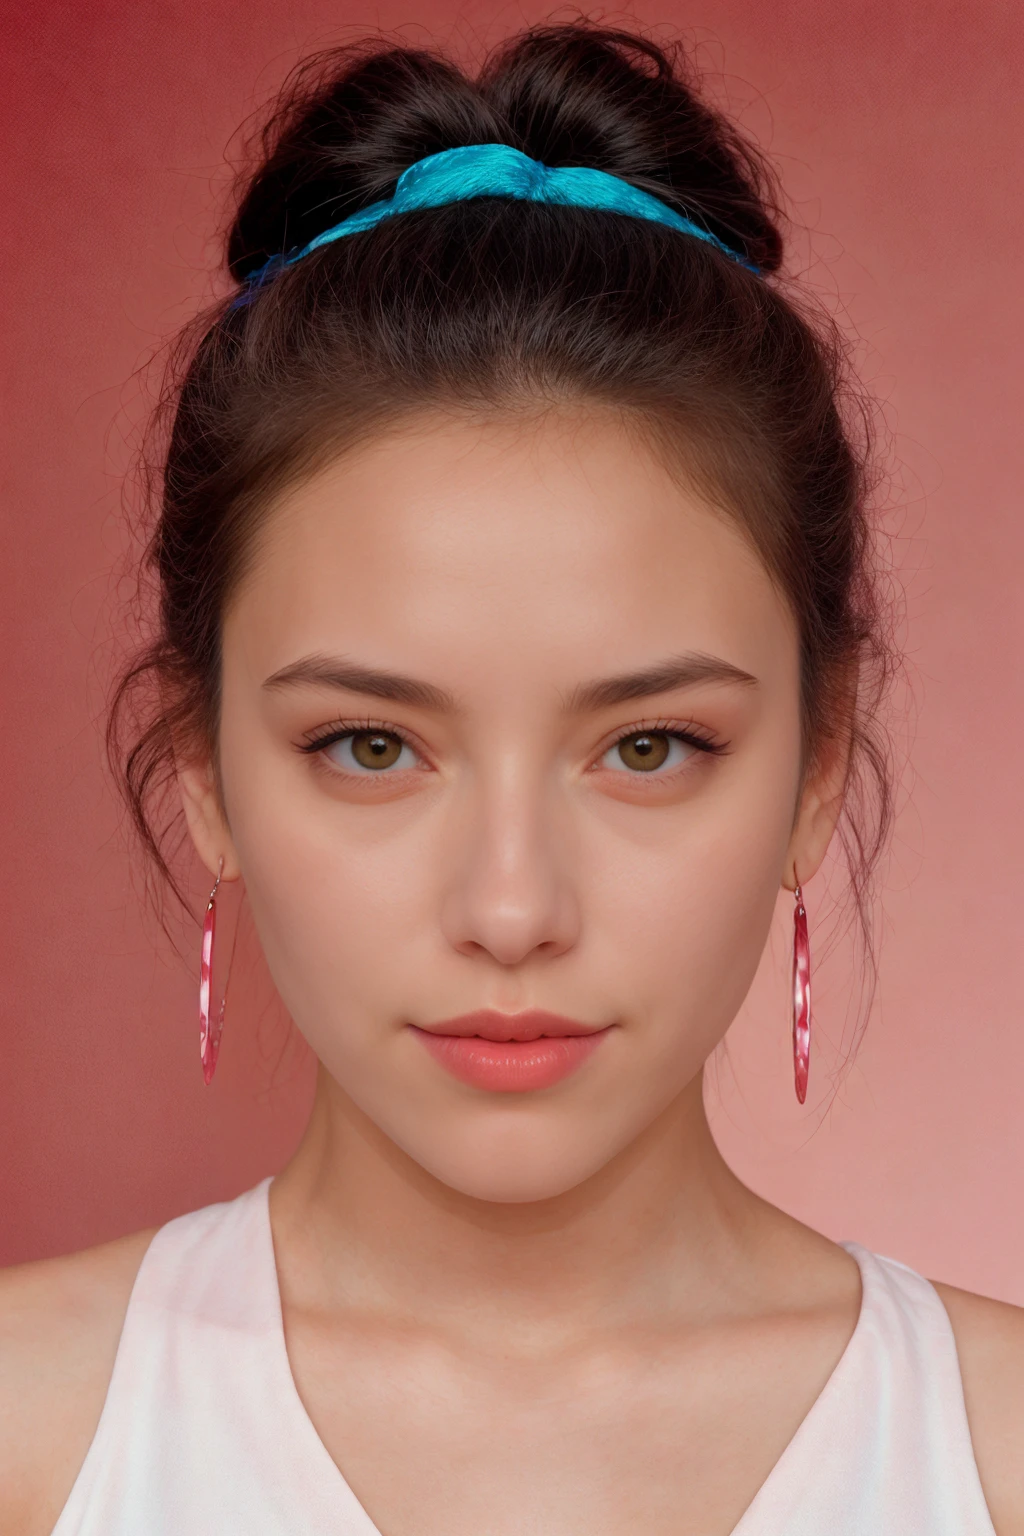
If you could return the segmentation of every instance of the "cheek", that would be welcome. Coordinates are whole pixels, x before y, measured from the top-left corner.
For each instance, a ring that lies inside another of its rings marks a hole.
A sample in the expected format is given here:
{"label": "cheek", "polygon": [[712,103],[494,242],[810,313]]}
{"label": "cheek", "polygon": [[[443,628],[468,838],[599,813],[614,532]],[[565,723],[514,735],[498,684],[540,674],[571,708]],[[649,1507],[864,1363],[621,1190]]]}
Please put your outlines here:
{"label": "cheek", "polygon": [[265,821],[258,834],[239,848],[251,909],[271,973],[289,1011],[315,1047],[317,1030],[365,1016],[386,1017],[388,984],[401,964],[403,940],[410,941],[422,919],[422,908],[409,881],[399,881],[400,863],[381,852],[360,854],[343,839],[307,841],[277,835],[286,829]]}
{"label": "cheek", "polygon": [[757,970],[775,909],[792,822],[791,776],[784,773],[773,783],[763,776],[758,784],[748,783],[746,774],[722,775],[722,784],[680,819],[675,835],[662,836],[657,845],[627,849],[607,865],[602,885],[602,915],[596,925],[613,944],[620,972],[627,973],[632,995],[665,1037],[678,1040],[681,1028],[690,1044],[708,1054],[736,1014]]}
{"label": "cheek", "polygon": [[387,1021],[389,994],[414,935],[422,931],[431,904],[421,883],[433,865],[411,803],[368,809],[334,803],[318,789],[313,772],[252,743],[226,721],[221,740],[221,765],[232,836],[243,870],[247,897],[271,975],[290,1014],[318,1054],[330,1038],[343,1045],[361,1021]]}

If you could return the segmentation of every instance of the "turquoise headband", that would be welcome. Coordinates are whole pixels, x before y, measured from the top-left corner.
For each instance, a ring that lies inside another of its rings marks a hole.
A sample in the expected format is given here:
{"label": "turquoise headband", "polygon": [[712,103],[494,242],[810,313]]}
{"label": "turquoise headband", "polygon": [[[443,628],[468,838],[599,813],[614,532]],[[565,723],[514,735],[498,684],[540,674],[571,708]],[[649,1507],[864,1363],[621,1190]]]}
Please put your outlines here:
{"label": "turquoise headband", "polygon": [[[271,272],[290,265],[334,241],[369,229],[398,214],[483,197],[503,197],[528,202],[577,207],[617,213],[654,222],[701,239],[758,276],[760,270],[712,234],[651,195],[612,174],[589,167],[548,167],[506,144],[488,143],[459,147],[432,154],[412,164],[399,177],[392,197],[364,208],[313,238],[301,249],[286,256],[274,256],[247,277],[246,284],[258,287]],[[246,291],[236,302],[246,302],[251,295]]]}

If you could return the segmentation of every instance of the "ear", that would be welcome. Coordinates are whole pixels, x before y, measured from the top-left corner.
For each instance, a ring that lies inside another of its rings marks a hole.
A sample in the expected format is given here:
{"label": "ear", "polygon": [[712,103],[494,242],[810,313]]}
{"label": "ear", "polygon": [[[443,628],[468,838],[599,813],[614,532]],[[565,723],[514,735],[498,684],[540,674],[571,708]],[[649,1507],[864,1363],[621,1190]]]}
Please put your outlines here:
{"label": "ear", "polygon": [[190,836],[199,857],[212,876],[216,877],[221,858],[224,862],[221,878],[224,882],[239,879],[241,871],[216,782],[213,764],[208,761],[190,761],[176,764],[176,776]]}
{"label": "ear", "polygon": [[851,745],[849,735],[844,733],[843,737],[826,744],[819,761],[809,773],[802,790],[788,849],[783,885],[788,891],[805,884],[815,875],[821,866],[842,812],[848,776]]}

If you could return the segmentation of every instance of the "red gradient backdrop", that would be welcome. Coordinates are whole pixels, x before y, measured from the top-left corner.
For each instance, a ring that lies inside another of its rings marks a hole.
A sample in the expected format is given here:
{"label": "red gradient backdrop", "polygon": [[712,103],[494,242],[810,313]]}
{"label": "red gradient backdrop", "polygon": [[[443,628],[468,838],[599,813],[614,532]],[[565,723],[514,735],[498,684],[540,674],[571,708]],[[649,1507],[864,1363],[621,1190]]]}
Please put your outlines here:
{"label": "red gradient backdrop", "polygon": [[[733,1032],[710,1095],[717,1134],[734,1165],[758,1190],[835,1237],[855,1237],[936,1277],[1024,1303],[1024,1028],[1021,1024],[1024,706],[1021,686],[1022,436],[1021,17],[1009,3],[663,1],[624,14],[697,40],[714,87],[777,157],[800,224],[792,260],[859,335],[862,372],[883,402],[895,460],[889,524],[908,596],[906,626],[916,718],[886,890],[879,999],[854,1067],[835,1091],[826,1069],[841,1042],[851,976],[841,960],[821,971],[817,1002],[824,1048],[805,1113],[792,1098],[780,975],[769,962]],[[305,0],[93,0],[89,2],[4,5],[4,418],[0,922],[5,944],[0,1092],[0,1261],[52,1254],[106,1238],[238,1191],[280,1164],[295,1143],[309,1099],[310,1063],[288,1040],[243,942],[219,1076],[205,1091],[198,1063],[193,979],[144,912],[99,748],[102,706],[114,649],[122,478],[146,400],[135,371],[210,289],[229,135],[302,53],[378,26],[471,52],[545,13],[542,6]]]}

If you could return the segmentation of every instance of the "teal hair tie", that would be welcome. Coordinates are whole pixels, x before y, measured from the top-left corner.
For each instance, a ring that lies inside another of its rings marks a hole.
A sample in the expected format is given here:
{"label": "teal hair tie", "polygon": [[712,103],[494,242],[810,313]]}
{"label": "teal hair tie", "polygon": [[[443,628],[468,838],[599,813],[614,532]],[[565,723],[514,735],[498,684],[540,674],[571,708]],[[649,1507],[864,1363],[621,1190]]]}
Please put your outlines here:
{"label": "teal hair tie", "polygon": [[[398,214],[442,206],[479,197],[503,197],[522,201],[606,211],[651,221],[701,239],[758,276],[759,269],[712,234],[666,204],[615,175],[590,167],[548,167],[510,146],[496,142],[459,147],[432,154],[412,164],[399,177],[393,195],[356,212],[320,234],[294,253],[272,257],[245,280],[257,288],[265,277],[342,238],[368,230]],[[244,294],[238,302],[245,302],[250,295]]]}

